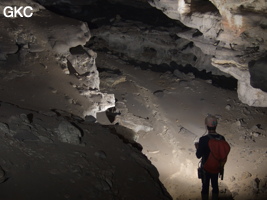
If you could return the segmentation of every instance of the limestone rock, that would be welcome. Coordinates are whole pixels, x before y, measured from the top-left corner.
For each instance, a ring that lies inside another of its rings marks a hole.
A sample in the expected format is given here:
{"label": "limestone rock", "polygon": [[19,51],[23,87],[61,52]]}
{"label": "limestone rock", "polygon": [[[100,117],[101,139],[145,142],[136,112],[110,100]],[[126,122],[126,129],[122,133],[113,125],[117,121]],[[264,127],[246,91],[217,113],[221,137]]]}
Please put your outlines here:
{"label": "limestone rock", "polygon": [[224,66],[224,65],[213,60],[213,65],[220,69],[220,70],[230,74],[238,80],[238,86],[237,90],[239,99],[244,103],[248,104],[250,106],[266,107],[267,105],[267,93],[261,90],[262,89],[253,88],[250,83],[250,74],[247,70],[243,70],[239,68],[232,64],[230,66],[228,65]]}
{"label": "limestone rock", "polygon": [[[29,73],[34,77],[41,75],[40,79],[49,74],[50,70],[63,68],[64,73],[74,75],[77,80],[73,80],[74,77],[62,78],[71,82],[75,82],[75,87],[81,95],[87,97],[73,97],[68,94],[66,98],[66,102],[77,105],[77,107],[86,107],[74,111],[76,115],[83,117],[87,115],[95,116],[97,112],[105,111],[105,109],[114,106],[114,95],[102,94],[99,87],[100,82],[99,75],[95,62],[97,54],[91,50],[83,46],[88,42],[91,36],[87,23],[68,18],[68,20],[60,17],[54,13],[50,12],[35,2],[31,0],[24,2],[14,0],[10,1],[5,1],[1,2],[0,9],[7,5],[32,6],[36,12],[43,9],[38,15],[34,13],[33,17],[29,18],[25,22],[21,22],[22,18],[16,18],[8,20],[2,20],[0,24],[4,28],[0,30],[0,60],[2,60],[0,68],[2,80],[7,81],[26,76],[30,79]],[[53,98],[64,93],[62,90],[69,90],[58,83],[52,90]],[[38,65],[45,69],[43,74],[39,72],[32,72],[39,69],[30,67]],[[35,96],[35,94],[29,94],[25,96]],[[75,73],[71,72],[70,68],[74,69]],[[102,98],[95,98],[98,94]],[[51,64],[56,67],[50,68]],[[8,65],[12,65],[12,67],[5,67]],[[38,82],[40,80],[32,79]],[[58,18],[55,22],[54,18]],[[70,88],[70,92],[74,88]],[[31,93],[32,90],[27,90]],[[25,79],[26,82],[30,80]],[[40,100],[36,100],[38,103]]]}
{"label": "limestone rock", "polygon": [[[212,61],[212,65],[216,67],[222,71],[230,74],[237,79],[239,83],[238,88],[239,97],[242,102],[252,106],[256,106],[267,107],[267,98],[266,93],[260,89],[265,90],[263,84],[255,84],[256,78],[252,77],[252,81],[250,84],[250,75],[248,69],[248,63],[253,60],[257,60],[262,57],[265,57],[265,53],[267,48],[266,19],[266,11],[267,5],[265,1],[254,1],[253,4],[249,1],[233,1],[229,2],[217,0],[204,1],[182,0],[175,1],[169,0],[164,1],[156,0],[152,0],[149,4],[163,11],[169,18],[179,20],[184,24],[192,29],[181,33],[177,33],[179,37],[185,38],[192,41],[195,46],[199,47],[204,54],[213,56]],[[253,74],[259,74],[257,70],[262,72],[263,68],[253,70]],[[261,82],[266,80],[266,76],[261,75]],[[251,83],[257,85],[258,89],[251,87]],[[194,30],[199,30],[199,34],[194,34]]]}
{"label": "limestone rock", "polygon": [[20,115],[15,115],[8,118],[9,133],[10,135],[14,136],[16,134],[22,134],[22,136],[25,132],[26,136],[28,133],[31,134],[31,130],[32,126],[29,123],[25,117],[26,116],[24,113]]}
{"label": "limestone rock", "polygon": [[[148,132],[153,130],[153,128],[151,124],[148,120],[142,118],[134,115],[131,113],[129,113],[127,108],[124,102],[118,102],[115,104],[119,106],[117,107],[116,105],[117,110],[115,111],[121,113],[120,115],[116,115],[115,118],[114,124],[118,123],[119,125],[127,128],[137,133],[140,131]],[[134,139],[134,141],[137,141],[138,137],[138,135],[136,135],[137,138]],[[121,132],[123,132],[122,130]]]}
{"label": "limestone rock", "polygon": [[85,96],[89,101],[90,102],[87,108],[84,110],[83,115],[84,117],[89,116],[93,116],[95,119],[96,117],[96,113],[105,111],[109,108],[114,107],[115,103],[115,99],[114,94],[110,94],[102,93],[98,91],[94,91],[88,90],[81,93],[81,95]]}
{"label": "limestone rock", "polygon": [[[248,1],[240,2],[223,2],[218,0],[204,1],[190,1],[180,0],[176,1],[168,0],[164,1],[154,0],[149,3],[155,7],[162,10],[170,18],[179,20],[187,26],[200,31],[203,35],[203,43],[207,44],[211,41],[221,41],[215,44],[220,47],[225,48],[233,52],[237,51],[241,54],[245,54],[247,52],[242,52],[242,49],[247,48],[247,50],[252,47],[258,47],[263,52],[266,47],[266,31],[264,28],[266,19],[266,15],[262,14],[266,11],[267,4],[262,1],[257,1],[252,4]],[[236,55],[232,55],[229,59],[230,60]],[[201,49],[205,52],[205,48]]]}
{"label": "limestone rock", "polygon": [[[95,57],[91,56],[89,56],[85,49],[80,46],[78,47],[76,47],[76,49],[80,48],[79,49],[80,52],[77,52],[73,53],[70,55],[68,57],[69,62],[71,63],[73,68],[75,69],[77,73],[81,75],[87,73],[96,73],[95,61]],[[74,51],[73,48],[72,51]]]}
{"label": "limestone rock", "polygon": [[[172,62],[184,66],[189,64],[201,70],[211,71],[215,74],[222,74],[222,72],[212,66],[210,61],[211,57],[210,55],[204,54],[198,46],[192,44],[190,40],[179,37],[175,34],[182,32],[182,28],[177,26],[172,28],[149,26],[151,25],[145,25],[139,22],[127,21],[116,21],[110,26],[104,26],[92,31],[92,34],[97,36],[97,38],[104,40],[108,45],[111,50],[125,54],[130,58],[149,63],[159,65],[163,63],[168,63]],[[97,48],[101,48],[104,44],[100,39],[97,43]],[[139,32],[143,32],[141,36]]]}
{"label": "limestone rock", "polygon": [[[80,22],[78,27],[73,27],[75,26],[69,27],[64,27],[63,32],[61,31],[63,30],[58,30],[56,27],[51,30],[49,38],[49,42],[52,47],[54,51],[60,54],[68,54],[71,47],[73,47],[81,45],[85,45],[88,40],[89,42],[89,40],[91,36],[88,26],[86,23]],[[71,40],[69,38],[70,35],[73,36]]]}
{"label": "limestone rock", "polygon": [[16,134],[14,134],[14,138],[20,141],[38,141],[39,139],[38,137],[34,135],[32,131],[28,128],[24,127],[23,129],[17,130]]}
{"label": "limestone rock", "polygon": [[[33,199],[53,199],[56,195],[56,199],[75,199],[79,198],[96,200],[101,199],[141,199],[168,200],[172,199],[159,179],[159,174],[157,170],[145,156],[139,151],[124,143],[110,132],[107,128],[95,123],[89,123],[85,124],[81,119],[73,116],[69,113],[65,113],[64,116],[70,120],[75,122],[81,131],[80,131],[68,121],[63,121],[63,111],[57,115],[53,115],[20,108],[11,104],[1,102],[0,109],[1,113],[0,118],[0,133],[1,138],[0,142],[1,152],[0,180],[1,186],[6,187],[1,194],[7,200],[20,198],[20,200]],[[45,144],[35,141],[27,142],[19,141],[10,136],[6,137],[2,135],[2,130],[7,128],[7,124],[11,126],[13,130],[19,130],[24,126],[31,127],[33,134],[35,127],[37,130],[36,135]],[[83,142],[88,145],[83,146],[77,145],[71,145],[59,142],[51,143],[57,141],[57,137],[64,142],[74,144],[78,144],[81,136],[81,132],[84,132]],[[54,183],[46,186],[44,191],[44,184],[37,184],[40,183]],[[34,118],[27,121],[30,112]],[[38,192],[27,192],[34,190]],[[28,181],[24,181],[26,176]],[[16,184],[16,190],[13,189]]]}
{"label": "limestone rock", "polygon": [[80,144],[82,135],[80,131],[80,130],[70,123],[66,121],[62,121],[59,125],[58,130],[58,137],[60,141],[72,144]]}

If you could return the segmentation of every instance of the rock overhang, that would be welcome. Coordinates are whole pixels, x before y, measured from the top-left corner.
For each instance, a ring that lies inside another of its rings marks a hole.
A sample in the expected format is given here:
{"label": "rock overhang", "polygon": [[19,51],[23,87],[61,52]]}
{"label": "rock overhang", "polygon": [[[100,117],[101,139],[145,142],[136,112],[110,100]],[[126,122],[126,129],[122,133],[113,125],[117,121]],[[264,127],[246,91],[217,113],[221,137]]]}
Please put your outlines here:
{"label": "rock overhang", "polygon": [[[177,34],[181,37],[187,38],[189,41],[190,39],[206,54],[210,54],[214,57],[211,60],[211,64],[222,71],[230,74],[239,81],[238,88],[238,93],[241,101],[251,106],[255,106],[266,107],[266,94],[258,84],[258,88],[252,87],[250,83],[250,74],[248,64],[252,59],[256,61],[266,56],[267,43],[266,42],[267,37],[266,30],[266,3],[263,1],[244,1],[224,2],[215,0],[207,1],[194,0],[188,1],[183,0],[171,1],[166,1],[152,0],[149,4],[161,10],[168,16],[171,18],[179,20],[187,26],[200,31],[204,35],[201,35],[201,42],[197,41],[197,39],[187,34]],[[197,8],[193,7],[196,5],[200,6]],[[206,11],[202,12],[205,7]],[[207,49],[211,49],[211,51],[207,51]]]}

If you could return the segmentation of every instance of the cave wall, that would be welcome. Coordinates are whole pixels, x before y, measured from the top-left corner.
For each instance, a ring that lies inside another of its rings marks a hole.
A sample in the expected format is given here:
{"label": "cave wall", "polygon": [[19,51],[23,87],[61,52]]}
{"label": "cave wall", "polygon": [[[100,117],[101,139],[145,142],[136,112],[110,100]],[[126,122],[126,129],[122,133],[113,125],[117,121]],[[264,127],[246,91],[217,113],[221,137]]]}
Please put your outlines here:
{"label": "cave wall", "polygon": [[[0,24],[2,28],[0,32],[0,103],[1,113],[0,124],[1,146],[5,149],[0,161],[0,170],[4,169],[12,173],[12,181],[5,184],[5,199],[33,199],[66,198],[75,199],[79,198],[102,199],[172,199],[159,180],[159,173],[147,158],[127,140],[127,145],[115,135],[111,134],[111,130],[95,123],[96,113],[105,111],[115,105],[115,99],[113,94],[101,93],[99,86],[100,80],[95,60],[98,54],[83,46],[90,40],[91,36],[87,23],[61,16],[51,12],[31,1],[20,2],[21,1],[1,1],[0,10],[9,5],[24,6],[35,6],[34,15],[30,18],[5,18],[0,12]],[[51,154],[43,153],[41,157],[32,155],[38,155],[40,149],[35,149],[35,142],[43,150],[47,143],[52,149],[46,149]],[[44,189],[44,177],[49,177],[60,177],[50,179],[48,185],[53,191]],[[90,154],[90,163],[78,164],[78,158],[82,162],[86,160],[82,155],[86,156]],[[70,182],[70,172],[66,177],[65,173],[68,168],[72,168],[74,180]],[[73,194],[67,196],[69,183]],[[104,168],[109,169],[113,168],[115,172],[107,173]],[[101,169],[93,166],[100,160]],[[87,127],[82,128],[74,122],[74,120]],[[17,151],[26,155],[19,156],[13,153]],[[45,172],[41,170],[42,177],[38,176],[42,167],[46,168]],[[71,166],[71,163],[79,167],[78,171]],[[60,178],[62,171],[66,180]],[[24,174],[27,174],[27,181],[20,182],[25,179]],[[73,153],[73,157],[68,154],[69,149]],[[23,168],[27,162],[27,173]],[[45,166],[40,158],[50,166]],[[8,163],[16,163],[17,168]],[[67,159],[65,164],[63,162],[65,155]],[[57,157],[52,164],[52,157]],[[0,180],[4,176],[0,172]],[[108,174],[113,178],[107,179]],[[29,174],[29,167],[33,170]],[[73,182],[78,189],[74,189]],[[62,148],[65,144],[70,146]],[[37,171],[38,175],[31,173]],[[38,167],[33,163],[39,163]],[[33,185],[38,181],[39,185]],[[16,187],[16,191],[10,192]],[[88,141],[82,140],[87,137]],[[77,174],[79,170],[82,174]],[[36,192],[32,192],[33,187]],[[88,178],[90,173],[92,177]]]}
{"label": "cave wall", "polygon": [[[238,80],[238,94],[241,101],[251,106],[258,106],[267,107],[267,95],[264,91],[264,86],[259,85],[255,88],[251,86],[251,76],[248,67],[248,63],[253,60],[257,60],[266,56],[267,43],[266,42],[267,37],[266,22],[266,10],[267,6],[265,1],[261,0],[255,1],[228,1],[212,0],[208,1],[200,0],[179,0],[175,1],[169,0],[162,1],[158,0],[152,0],[149,4],[161,10],[168,16],[173,19],[179,20],[187,26],[198,30],[203,34],[194,38],[190,32],[178,33],[178,36],[185,38],[192,41],[206,54],[212,55],[211,64],[224,72],[230,74]],[[266,76],[262,79],[266,80]]]}
{"label": "cave wall", "polygon": [[[2,11],[0,17],[0,24],[2,28],[0,32],[0,64],[1,87],[11,89],[2,91],[0,96],[2,101],[9,102],[22,107],[37,109],[51,109],[55,108],[69,111],[74,114],[83,117],[90,115],[96,117],[96,113],[105,111],[107,109],[114,106],[115,100],[114,95],[101,92],[99,86],[100,82],[95,60],[98,54],[83,46],[90,40],[91,36],[87,23],[60,16],[49,11],[40,5],[32,1],[19,2],[15,1],[2,1],[0,5],[0,11],[6,6],[32,6],[35,12],[31,18],[25,18],[21,17],[13,18],[5,18]],[[12,87],[12,84],[16,85],[19,80],[21,88],[18,93],[17,86]],[[55,98],[62,96],[64,100],[60,103]],[[69,108],[74,105],[76,105],[74,109]],[[61,84],[66,80],[66,84]],[[23,101],[18,100],[23,97]]]}
{"label": "cave wall", "polygon": [[[184,67],[189,65],[194,67],[200,71],[204,70],[207,72],[211,72],[217,75],[228,75],[213,67],[210,62],[211,56],[202,52],[200,48],[195,45],[189,40],[177,36],[175,35],[183,30],[179,27],[156,27],[138,22],[132,22],[134,21],[115,19],[111,25],[106,25],[98,28],[91,31],[93,38],[93,47],[96,51],[100,51],[107,47],[115,53],[121,54],[123,59],[127,61],[135,61],[139,63],[147,64],[151,68],[156,65],[164,68],[164,65],[171,66],[171,63]],[[166,66],[162,71],[168,70]]]}
{"label": "cave wall", "polygon": [[[228,1],[212,0],[166,0],[162,1],[158,0],[142,0],[134,1],[109,0],[100,2],[107,2],[113,4],[122,4],[143,9],[147,9],[149,5],[160,10],[171,19],[178,20],[189,28],[182,31],[177,31],[176,35],[180,38],[193,42],[194,46],[197,50],[195,55],[198,61],[197,64],[192,66],[210,71],[218,75],[218,70],[212,70],[210,65],[218,69],[223,74],[229,74],[238,80],[238,96],[241,101],[251,106],[267,107],[267,96],[263,84],[255,84],[255,80],[251,75],[248,65],[249,61],[256,61],[266,56],[267,43],[266,42],[267,37],[266,30],[267,25],[266,14],[266,2],[263,0]],[[62,3],[72,5],[90,5],[99,3],[99,1],[92,0],[88,1],[81,0],[77,1],[65,1],[37,0],[43,5],[59,5]],[[109,39],[105,38],[106,41],[111,42],[110,37],[119,37],[110,33]],[[266,79],[266,75],[261,75],[261,83]],[[253,68],[261,71],[265,69]],[[198,62],[201,60],[205,60],[205,62]],[[169,60],[176,60],[173,57]],[[199,53],[198,49],[203,52]],[[128,42],[122,40],[120,42]],[[101,34],[102,39],[104,34]],[[135,56],[138,56],[138,52]]]}
{"label": "cave wall", "polygon": [[[196,56],[195,62],[189,62],[191,65],[200,69],[209,69],[206,71],[212,71],[218,74],[216,70],[212,70],[211,66],[215,67],[225,74],[229,74],[238,80],[238,96],[241,101],[251,106],[267,107],[267,96],[264,84],[266,77],[265,73],[261,73],[266,68],[262,65],[253,68],[253,74],[261,74],[261,80],[257,81],[256,75],[251,75],[248,64],[251,61],[255,62],[260,59],[266,57],[266,52],[267,46],[266,41],[267,37],[266,30],[267,25],[266,14],[266,4],[264,0],[252,1],[248,0],[231,2],[232,1],[200,0],[167,0],[163,1],[155,0],[148,1],[150,5],[160,10],[171,19],[178,20],[190,29],[178,30],[176,35],[180,38],[193,42],[194,46],[189,53]],[[73,12],[78,12],[75,6],[96,4],[99,1],[85,1],[81,0],[77,1],[60,1],[38,0],[36,1],[46,6],[52,5],[57,6],[64,4],[74,5]],[[146,9],[148,5],[147,1],[128,1],[110,0],[101,2],[118,3]],[[17,47],[13,45],[7,45],[2,47],[6,53],[13,53],[17,51]],[[146,54],[151,52],[144,51],[155,47],[156,52],[162,51],[154,45],[140,48],[144,54],[141,58],[146,58]],[[106,39],[108,42],[113,41],[119,36],[113,31]],[[26,1],[20,5],[33,5],[34,11],[38,11],[39,7],[31,1]],[[179,56],[172,55],[165,57],[171,61],[179,60]],[[2,5],[9,4],[14,1],[2,1]],[[118,42],[123,43],[130,44],[125,39]],[[178,45],[178,52],[188,54],[188,52],[182,52]],[[138,57],[141,52],[135,53],[134,57]],[[144,39],[150,43],[149,36]],[[104,37],[103,31],[99,36]],[[153,61],[158,59],[149,59]],[[133,52],[128,53],[133,55]],[[115,48],[119,47],[115,45]]]}

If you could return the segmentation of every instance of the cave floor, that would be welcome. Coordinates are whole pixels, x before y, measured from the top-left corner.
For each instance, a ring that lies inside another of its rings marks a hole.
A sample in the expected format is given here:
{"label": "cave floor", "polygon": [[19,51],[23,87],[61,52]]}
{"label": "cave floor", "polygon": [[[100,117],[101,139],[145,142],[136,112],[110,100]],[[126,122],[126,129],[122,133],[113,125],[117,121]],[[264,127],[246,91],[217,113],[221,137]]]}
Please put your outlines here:
{"label": "cave floor", "polygon": [[[104,53],[98,53],[97,66],[106,69],[100,73],[101,83],[101,90],[110,93],[114,93],[118,102],[123,102],[127,107],[129,113],[149,123],[154,129],[150,131],[141,130],[137,132],[138,136],[137,142],[141,144],[143,148],[143,152],[157,168],[160,174],[160,179],[174,199],[200,199],[201,182],[197,178],[197,166],[199,161],[195,156],[194,141],[201,136],[205,134],[204,119],[208,113],[215,115],[219,118],[218,133],[224,135],[231,146],[231,151],[225,169],[225,175],[224,180],[219,182],[220,186],[220,196],[224,199],[243,199],[248,196],[253,199],[257,194],[259,199],[265,198],[264,185],[266,181],[266,172],[265,167],[267,163],[266,154],[266,131],[267,127],[266,108],[256,108],[250,107],[240,102],[235,91],[219,88],[212,85],[210,80],[203,80],[195,78],[193,74],[174,74],[170,72],[154,72],[150,70],[143,70],[137,65],[132,65],[116,56]],[[100,113],[98,116],[98,122],[105,124],[109,123],[104,113]],[[137,125],[141,123],[125,114],[122,114],[125,120],[130,120]],[[255,189],[256,178],[259,178],[264,184]],[[118,77],[118,71],[121,73]]]}

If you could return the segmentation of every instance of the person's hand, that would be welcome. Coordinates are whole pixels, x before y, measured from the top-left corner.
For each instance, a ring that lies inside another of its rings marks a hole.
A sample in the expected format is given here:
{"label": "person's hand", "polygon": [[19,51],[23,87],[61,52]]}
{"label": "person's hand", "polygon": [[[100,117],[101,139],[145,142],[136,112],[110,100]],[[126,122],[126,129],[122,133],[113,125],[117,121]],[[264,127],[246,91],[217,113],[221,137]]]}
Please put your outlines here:
{"label": "person's hand", "polygon": [[198,149],[199,143],[197,142],[194,143],[196,149]]}

